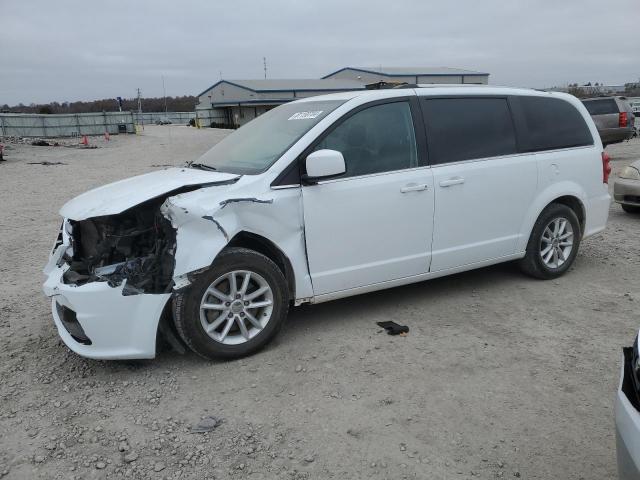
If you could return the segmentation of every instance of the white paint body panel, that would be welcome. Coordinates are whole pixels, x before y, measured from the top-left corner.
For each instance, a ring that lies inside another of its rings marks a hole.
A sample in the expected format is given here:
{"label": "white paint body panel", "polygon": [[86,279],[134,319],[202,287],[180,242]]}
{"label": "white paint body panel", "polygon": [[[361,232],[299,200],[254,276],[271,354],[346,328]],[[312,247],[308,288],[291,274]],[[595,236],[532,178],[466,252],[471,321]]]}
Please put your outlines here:
{"label": "white paint body panel", "polygon": [[[315,296],[428,272],[430,258],[433,211],[433,182],[431,168],[417,168],[402,171],[329,181],[303,187],[303,205],[309,265]],[[425,185],[426,189],[401,193],[405,186]]]}
{"label": "white paint body panel", "polygon": [[168,168],[114,182],[91,190],[80,195],[69,201],[61,208],[60,213],[63,217],[78,220],[99,216],[118,214],[145,201],[186,186],[228,181],[238,177],[238,175],[185,168]]}
{"label": "white paint body panel", "polygon": [[537,186],[537,166],[534,155],[527,154],[433,166],[436,204],[431,271],[438,271],[490,260],[515,253],[522,220],[536,194]]}
{"label": "white paint body panel", "polygon": [[[115,215],[152,198],[162,196],[186,186],[210,185],[166,198],[161,210],[177,231],[174,278],[176,288],[188,287],[192,273],[208,268],[233,237],[243,231],[263,237],[279,249],[290,262],[294,276],[295,303],[321,302],[434,278],[522,257],[534,222],[547,205],[563,195],[577,198],[585,209],[585,237],[604,229],[610,201],[606,184],[602,183],[601,145],[597,131],[583,105],[576,98],[555,94],[568,100],[583,114],[595,140],[595,146],[487,159],[344,179],[327,180],[310,186],[295,185],[271,187],[272,182],[331,125],[354,108],[375,100],[414,95],[551,95],[527,90],[472,86],[432,87],[415,90],[385,90],[343,93],[301,100],[300,104],[321,99],[340,99],[346,102],[321,120],[261,175],[245,176],[183,168],[161,170],[95,189],[68,202],[61,210],[61,215],[78,221],[95,216]],[[113,288],[101,281],[77,287],[62,283],[61,276],[66,266],[57,260],[69,245],[68,234],[63,234],[63,245],[56,250],[45,270],[44,293],[72,309],[93,343],[85,346],[74,341],[63,327],[54,309],[54,320],[65,343],[79,354],[93,358],[149,358],[155,356],[155,340],[161,312],[173,294],[123,296],[121,287]],[[401,192],[401,188],[425,184],[425,189]],[[439,183],[454,180],[443,188]]]}
{"label": "white paint body panel", "polygon": [[[207,267],[212,263],[217,255],[235,235],[243,231],[259,235],[273,242],[288,258],[294,271],[296,298],[310,298],[313,294],[306,261],[300,187],[295,188],[272,190],[261,190],[261,178],[257,176],[244,176],[235,184],[207,188],[171,197],[166,201],[162,209],[172,222],[177,231],[176,266],[174,272],[174,278],[177,283],[184,279],[188,273]],[[224,201],[244,198],[255,198],[258,202],[248,201],[234,202],[221,205]],[[215,219],[224,230],[224,234],[213,221],[203,219],[205,215]]]}
{"label": "white paint body panel", "polygon": [[307,156],[306,161],[307,174],[311,177],[325,177],[343,174],[346,170],[344,158],[342,153],[332,150],[318,150]]}
{"label": "white paint body panel", "polygon": [[[115,288],[110,287],[104,282],[89,283],[81,286],[65,285],[62,281],[62,276],[68,266],[56,266],[55,261],[49,263],[45,269],[46,280],[43,287],[45,294],[52,299],[52,315],[60,337],[71,350],[87,358],[102,359],[137,359],[154,358],[156,351],[156,337],[159,321],[163,310],[172,294],[150,294],[127,296],[122,295],[123,284]],[[84,345],[74,340],[64,327],[57,311],[56,302],[76,312],[77,319],[87,335],[92,341],[92,345]],[[62,244],[51,257],[57,260],[66,246]]]}
{"label": "white paint body panel", "polygon": [[522,254],[513,254],[477,263],[464,265],[459,267],[416,275],[363,286],[346,290],[336,291],[328,294],[313,296],[312,303],[323,303],[325,302],[357,295],[364,294],[424,281],[493,265],[518,259],[522,257]]}

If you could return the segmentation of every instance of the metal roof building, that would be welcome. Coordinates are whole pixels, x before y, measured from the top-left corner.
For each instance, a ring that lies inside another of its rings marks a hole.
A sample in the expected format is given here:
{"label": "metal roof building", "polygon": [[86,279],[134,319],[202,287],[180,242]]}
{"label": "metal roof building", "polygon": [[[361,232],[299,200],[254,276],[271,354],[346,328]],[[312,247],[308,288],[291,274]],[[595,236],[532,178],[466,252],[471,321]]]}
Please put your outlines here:
{"label": "metal roof building", "polygon": [[196,113],[203,123],[230,126],[240,126],[274,107],[296,99],[336,92],[362,90],[368,85],[383,83],[467,83],[484,84],[488,83],[488,73],[442,67],[435,68],[421,67],[362,68],[357,67],[346,67],[327,75],[321,79],[274,79],[228,80],[222,79],[198,94],[198,102]]}
{"label": "metal roof building", "polygon": [[420,84],[488,84],[489,73],[445,67],[345,67],[329,74],[322,78],[327,79],[350,79],[360,81],[366,84],[382,82],[402,82]]}
{"label": "metal roof building", "polygon": [[360,90],[365,89],[364,83],[348,79],[255,79],[253,80],[221,80],[199,94],[197,109],[199,116],[206,117],[206,110],[214,123],[232,126],[237,126],[245,123],[274,107],[291,101],[300,98],[338,92]]}

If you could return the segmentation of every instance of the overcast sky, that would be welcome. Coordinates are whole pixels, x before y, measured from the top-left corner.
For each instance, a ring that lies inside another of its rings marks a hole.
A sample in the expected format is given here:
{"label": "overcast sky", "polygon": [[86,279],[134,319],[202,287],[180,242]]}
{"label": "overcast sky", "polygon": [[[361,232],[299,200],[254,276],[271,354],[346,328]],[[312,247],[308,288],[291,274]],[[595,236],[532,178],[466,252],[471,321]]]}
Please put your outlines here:
{"label": "overcast sky", "polygon": [[167,95],[197,94],[221,78],[263,78],[262,56],[267,58],[269,78],[316,78],[345,66],[447,66],[489,72],[491,84],[541,87],[588,81],[614,84],[638,80],[640,74],[640,0],[456,0],[452,1],[402,0],[278,0],[260,1],[230,0],[125,1],[0,0],[0,104],[84,100],[135,96],[135,88],[140,87],[144,96],[162,96],[162,78],[164,74]]}

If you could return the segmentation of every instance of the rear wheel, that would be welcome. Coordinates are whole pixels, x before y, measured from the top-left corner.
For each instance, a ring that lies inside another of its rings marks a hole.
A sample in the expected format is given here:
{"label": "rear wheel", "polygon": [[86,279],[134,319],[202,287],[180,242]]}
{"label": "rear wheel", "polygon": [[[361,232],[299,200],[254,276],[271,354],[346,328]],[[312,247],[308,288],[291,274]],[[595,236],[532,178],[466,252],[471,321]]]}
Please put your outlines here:
{"label": "rear wheel", "polygon": [[640,207],[638,206],[623,204],[620,205],[625,212],[633,214],[640,213]]}
{"label": "rear wheel", "polygon": [[520,263],[521,269],[526,273],[534,277],[542,279],[550,279],[558,277],[568,270],[576,257],[582,235],[579,221],[574,211],[566,205],[554,203],[548,206],[539,216],[532,231],[527,247],[525,256]]}
{"label": "rear wheel", "polygon": [[206,358],[232,359],[255,353],[273,339],[280,329],[287,315],[289,302],[286,281],[280,269],[267,257],[254,251],[242,248],[230,248],[219,255],[211,269],[200,275],[187,291],[176,296],[174,300],[174,318],[178,332],[187,345],[196,353]]}

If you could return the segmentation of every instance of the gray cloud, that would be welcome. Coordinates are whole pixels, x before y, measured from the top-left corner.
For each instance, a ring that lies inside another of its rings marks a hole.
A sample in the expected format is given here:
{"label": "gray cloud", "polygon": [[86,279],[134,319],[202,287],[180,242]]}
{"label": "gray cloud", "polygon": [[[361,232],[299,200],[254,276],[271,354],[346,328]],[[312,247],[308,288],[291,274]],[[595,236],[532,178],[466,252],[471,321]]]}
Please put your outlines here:
{"label": "gray cloud", "polygon": [[640,14],[640,3],[636,0],[562,0],[497,1],[458,0],[453,2],[357,0],[327,0],[215,1],[198,0],[175,2],[117,0],[109,2],[30,0],[0,0],[0,104],[10,104],[133,96],[139,86],[145,96],[162,96],[162,74],[169,95],[196,94],[217,80],[220,70],[225,78],[262,78],[262,57],[267,56],[270,77],[318,77],[344,66],[449,66],[491,72],[490,83],[538,87],[588,81],[614,83],[639,80],[640,74],[640,50],[635,31]]}

